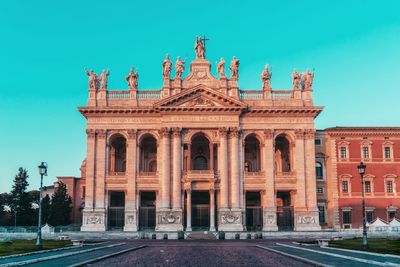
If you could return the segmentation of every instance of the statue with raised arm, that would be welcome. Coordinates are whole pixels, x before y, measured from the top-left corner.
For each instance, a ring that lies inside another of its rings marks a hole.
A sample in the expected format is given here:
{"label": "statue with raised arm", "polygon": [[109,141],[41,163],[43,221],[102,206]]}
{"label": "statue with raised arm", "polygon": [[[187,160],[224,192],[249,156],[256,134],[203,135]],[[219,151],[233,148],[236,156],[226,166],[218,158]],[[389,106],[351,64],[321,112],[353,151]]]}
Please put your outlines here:
{"label": "statue with raised arm", "polygon": [[271,87],[270,80],[272,76],[272,72],[269,71],[269,66],[270,65],[266,64],[264,69],[261,75],[261,79],[263,83],[263,89],[269,90],[273,89]]}
{"label": "statue with raised arm", "polygon": [[89,86],[89,89],[95,90],[99,88],[99,82],[97,74],[92,70],[88,71],[86,70],[88,69],[84,68],[85,73],[89,76],[88,82]]}
{"label": "statue with raised arm", "polygon": [[108,77],[110,73],[110,71],[103,70],[100,76],[101,86],[100,84],[100,89],[107,89],[108,85]]}
{"label": "statue with raised arm", "polygon": [[298,70],[294,70],[294,72],[292,74],[293,86],[293,90],[297,90],[301,88],[299,86],[300,84],[300,76],[298,72],[296,71]]}
{"label": "statue with raised arm", "polygon": [[129,88],[135,90],[137,89],[138,85],[138,77],[139,79],[138,71],[135,72],[133,67],[132,66],[130,72],[126,77],[126,79],[128,83]]}
{"label": "statue with raised arm", "polygon": [[238,78],[239,65],[240,63],[238,59],[234,56],[231,62],[230,67],[231,74],[231,78]]}
{"label": "statue with raised arm", "polygon": [[312,85],[314,74],[314,73],[307,70],[306,72],[301,74],[301,81],[302,89],[305,90],[312,90]]}
{"label": "statue with raised arm", "polygon": [[225,66],[225,62],[223,58],[222,57],[218,63],[217,61],[217,71],[219,74],[221,79],[221,77],[226,77],[224,70]]}
{"label": "statue with raised arm", "polygon": [[178,55],[177,60],[175,64],[176,73],[175,78],[181,79],[183,73],[185,69],[184,63],[185,65],[186,60],[184,61],[181,60],[179,56]]}
{"label": "statue with raised arm", "polygon": [[198,37],[197,35],[195,45],[194,47],[196,55],[196,59],[200,58],[203,59],[205,58],[205,47],[202,41],[201,37]]}
{"label": "statue with raised arm", "polygon": [[172,67],[172,64],[169,58],[168,54],[166,54],[166,58],[164,60],[162,64],[162,74],[164,79],[170,79],[170,75]]}

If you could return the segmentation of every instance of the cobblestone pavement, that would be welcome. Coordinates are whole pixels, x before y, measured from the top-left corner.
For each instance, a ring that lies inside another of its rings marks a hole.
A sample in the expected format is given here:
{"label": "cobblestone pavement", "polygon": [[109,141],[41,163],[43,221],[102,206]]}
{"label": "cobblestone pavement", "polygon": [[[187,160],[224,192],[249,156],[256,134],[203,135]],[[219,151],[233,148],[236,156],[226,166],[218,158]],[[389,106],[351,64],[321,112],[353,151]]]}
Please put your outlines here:
{"label": "cobblestone pavement", "polygon": [[217,267],[227,266],[231,267],[236,266],[294,266],[298,267],[307,266],[311,266],[302,262],[268,251],[255,247],[258,244],[265,244],[267,243],[237,241],[158,241],[150,242],[132,242],[132,247],[141,244],[149,246],[143,249],[126,253],[119,256],[100,261],[88,266],[103,266],[107,267],[116,266],[209,266],[219,266]]}

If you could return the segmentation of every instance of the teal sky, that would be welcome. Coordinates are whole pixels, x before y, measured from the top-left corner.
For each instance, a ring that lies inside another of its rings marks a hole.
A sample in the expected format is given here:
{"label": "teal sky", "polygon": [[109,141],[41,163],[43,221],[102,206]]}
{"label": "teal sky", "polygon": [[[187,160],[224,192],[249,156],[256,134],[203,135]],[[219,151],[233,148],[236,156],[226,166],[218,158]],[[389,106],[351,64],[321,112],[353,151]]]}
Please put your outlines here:
{"label": "teal sky", "polygon": [[13,178],[20,166],[27,168],[30,178],[31,189],[38,187],[39,179],[37,167],[42,160],[49,163],[49,174],[44,183],[50,185],[58,175],[79,175],[79,167],[85,156],[86,146],[85,121],[75,107],[87,104],[87,77],[83,71],[83,67],[92,68],[97,72],[110,68],[109,89],[127,89],[124,78],[131,66],[138,67],[140,75],[139,89],[159,89],[161,85],[161,63],[168,52],[174,62],[178,55],[191,61],[194,56],[193,47],[195,36],[205,34],[211,39],[207,43],[207,57],[212,63],[215,74],[215,61],[223,56],[227,62],[235,55],[241,61],[239,83],[241,89],[261,89],[260,74],[265,63],[269,63],[273,72],[272,85],[274,89],[287,89],[291,87],[291,74],[294,68],[302,71],[315,69],[314,88],[315,104],[325,106],[325,111],[316,119],[316,128],[338,126],[400,126],[399,106],[400,92],[399,80],[400,68],[400,1],[281,1],[133,1],[129,0],[107,1],[103,0],[67,1],[29,1],[16,0],[2,2],[0,13],[0,192],[11,190]]}

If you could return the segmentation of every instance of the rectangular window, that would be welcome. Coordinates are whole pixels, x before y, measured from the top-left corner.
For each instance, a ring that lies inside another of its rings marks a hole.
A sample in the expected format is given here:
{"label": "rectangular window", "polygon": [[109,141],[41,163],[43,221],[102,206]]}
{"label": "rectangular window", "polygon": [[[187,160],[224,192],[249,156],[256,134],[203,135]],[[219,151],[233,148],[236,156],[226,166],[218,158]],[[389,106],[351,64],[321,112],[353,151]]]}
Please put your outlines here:
{"label": "rectangular window", "polygon": [[371,182],[369,181],[365,181],[364,184],[365,188],[364,189],[365,193],[371,193]]}
{"label": "rectangular window", "polygon": [[324,224],[326,223],[325,220],[325,208],[322,204],[321,206],[318,206],[319,212],[319,222],[320,224]]}
{"label": "rectangular window", "polygon": [[86,198],[85,197],[86,192],[85,191],[86,187],[84,185],[82,188],[82,198]]}
{"label": "rectangular window", "polygon": [[374,212],[372,211],[366,211],[366,218],[368,223],[371,223],[373,221],[374,217]]}
{"label": "rectangular window", "polygon": [[394,211],[389,211],[388,214],[389,221],[390,221],[395,218],[396,212]]}
{"label": "rectangular window", "polygon": [[351,224],[351,211],[343,211],[343,224]]}
{"label": "rectangular window", "polygon": [[342,192],[344,193],[348,193],[348,181],[342,181]]}
{"label": "rectangular window", "polygon": [[393,181],[386,181],[386,187],[387,193],[393,193]]}
{"label": "rectangular window", "polygon": [[384,150],[384,155],[385,159],[390,159],[391,158],[390,147],[385,147]]}
{"label": "rectangular window", "polygon": [[315,145],[321,145],[321,139],[315,139]]}
{"label": "rectangular window", "polygon": [[317,194],[323,194],[323,188],[319,187],[318,186],[316,190]]}
{"label": "rectangular window", "polygon": [[369,159],[369,147],[363,147],[363,158],[365,159]]}
{"label": "rectangular window", "polygon": [[347,157],[347,152],[346,147],[341,147],[340,150],[340,158],[342,159],[346,159]]}

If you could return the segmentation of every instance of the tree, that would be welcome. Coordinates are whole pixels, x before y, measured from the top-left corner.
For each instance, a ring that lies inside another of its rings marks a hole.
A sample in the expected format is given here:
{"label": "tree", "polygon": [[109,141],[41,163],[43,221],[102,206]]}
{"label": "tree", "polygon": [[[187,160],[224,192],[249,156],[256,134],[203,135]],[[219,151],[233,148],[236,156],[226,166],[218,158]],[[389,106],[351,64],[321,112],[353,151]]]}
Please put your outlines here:
{"label": "tree", "polygon": [[0,225],[10,225],[11,223],[11,218],[12,216],[8,206],[8,201],[10,197],[8,193],[1,193],[0,196]]}
{"label": "tree", "polygon": [[50,212],[48,220],[48,223],[53,226],[66,225],[70,224],[70,214],[72,209],[71,205],[72,203],[72,199],[67,193],[67,189],[65,183],[59,182],[56,190],[52,197],[50,207]]}
{"label": "tree", "polygon": [[50,213],[50,208],[51,204],[49,195],[47,193],[46,195],[42,200],[42,224],[44,224],[48,223],[48,221]]}
{"label": "tree", "polygon": [[27,170],[20,167],[18,173],[14,179],[14,184],[9,198],[8,203],[15,218],[16,214],[16,224],[22,226],[29,226],[35,224],[34,217],[34,211],[32,207],[30,195],[26,191],[29,184],[27,180],[28,177]]}

